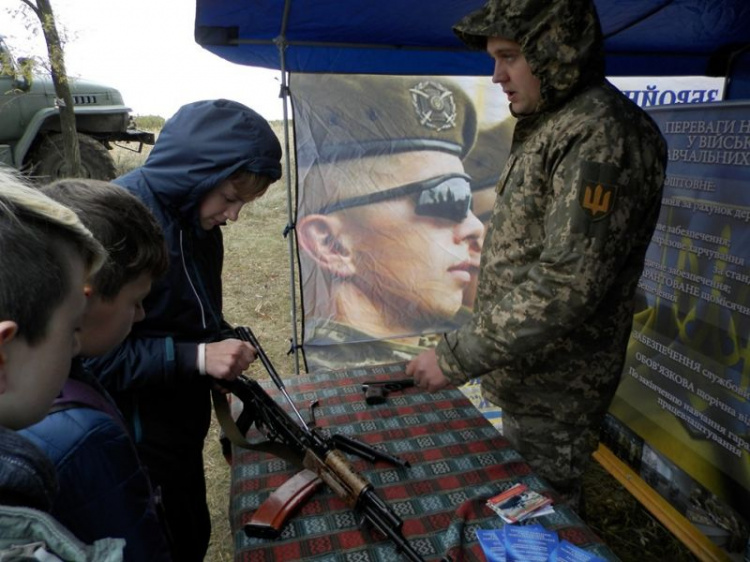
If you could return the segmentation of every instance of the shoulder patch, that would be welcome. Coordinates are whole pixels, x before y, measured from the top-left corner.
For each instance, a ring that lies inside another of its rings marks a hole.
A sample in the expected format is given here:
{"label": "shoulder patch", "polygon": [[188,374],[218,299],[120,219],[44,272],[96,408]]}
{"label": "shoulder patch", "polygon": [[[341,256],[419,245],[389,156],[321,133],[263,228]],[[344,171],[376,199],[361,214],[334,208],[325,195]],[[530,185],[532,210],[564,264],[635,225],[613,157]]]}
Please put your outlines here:
{"label": "shoulder patch", "polygon": [[618,194],[618,188],[616,184],[607,182],[603,172],[602,166],[591,163],[586,163],[582,170],[581,181],[579,187],[578,200],[581,207],[585,214],[592,220],[597,221],[603,219],[609,215],[614,208]]}

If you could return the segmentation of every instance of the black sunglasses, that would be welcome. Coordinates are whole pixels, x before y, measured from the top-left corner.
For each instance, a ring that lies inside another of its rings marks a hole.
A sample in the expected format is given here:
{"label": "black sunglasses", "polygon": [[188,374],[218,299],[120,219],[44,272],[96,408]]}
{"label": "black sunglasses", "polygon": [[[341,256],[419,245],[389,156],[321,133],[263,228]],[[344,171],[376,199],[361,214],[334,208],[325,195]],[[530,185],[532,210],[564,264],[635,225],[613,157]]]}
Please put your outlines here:
{"label": "black sunglasses", "polygon": [[326,214],[348,208],[376,203],[409,195],[419,193],[415,207],[415,214],[422,216],[441,218],[459,223],[466,219],[470,211],[472,199],[470,182],[471,178],[464,174],[455,173],[442,175],[428,179],[399,186],[386,190],[339,201],[326,206],[319,210],[317,214]]}

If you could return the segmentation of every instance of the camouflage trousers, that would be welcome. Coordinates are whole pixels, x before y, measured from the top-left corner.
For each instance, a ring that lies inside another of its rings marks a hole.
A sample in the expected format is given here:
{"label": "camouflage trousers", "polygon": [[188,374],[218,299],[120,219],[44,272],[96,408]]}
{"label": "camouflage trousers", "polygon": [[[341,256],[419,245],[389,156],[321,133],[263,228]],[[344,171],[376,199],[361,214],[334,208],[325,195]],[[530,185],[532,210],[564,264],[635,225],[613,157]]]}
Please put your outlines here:
{"label": "camouflage trousers", "polygon": [[563,423],[548,417],[521,415],[517,416],[503,411],[503,435],[531,466],[537,474],[544,478],[561,496],[561,500],[577,511],[581,508],[581,495],[582,477],[591,459],[591,455],[598,447],[600,424],[593,427],[580,426]]}

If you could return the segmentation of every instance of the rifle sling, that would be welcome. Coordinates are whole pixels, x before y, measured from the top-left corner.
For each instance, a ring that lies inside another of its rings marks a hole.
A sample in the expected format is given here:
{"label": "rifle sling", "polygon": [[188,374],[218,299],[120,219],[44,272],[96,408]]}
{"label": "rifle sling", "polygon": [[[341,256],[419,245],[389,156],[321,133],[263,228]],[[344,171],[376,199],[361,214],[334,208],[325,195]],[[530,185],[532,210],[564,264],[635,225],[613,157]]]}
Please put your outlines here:
{"label": "rifle sling", "polygon": [[229,404],[224,394],[217,390],[212,388],[211,392],[215,411],[217,419],[225,435],[231,443],[240,448],[263,452],[283,459],[295,466],[303,468],[303,459],[300,454],[281,443],[270,441],[265,441],[257,443],[252,443],[242,434],[230,412]]}

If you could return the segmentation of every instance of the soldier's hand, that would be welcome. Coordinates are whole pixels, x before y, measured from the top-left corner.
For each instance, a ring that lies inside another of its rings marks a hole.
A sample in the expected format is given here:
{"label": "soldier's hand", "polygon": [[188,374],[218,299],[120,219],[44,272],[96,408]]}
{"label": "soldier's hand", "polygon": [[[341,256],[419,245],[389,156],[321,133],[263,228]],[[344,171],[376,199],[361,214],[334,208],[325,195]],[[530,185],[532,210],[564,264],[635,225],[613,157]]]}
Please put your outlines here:
{"label": "soldier's hand", "polygon": [[444,375],[439,367],[436,354],[433,348],[422,353],[407,364],[405,371],[406,375],[414,377],[415,385],[430,392],[435,392],[449,385],[450,381]]}
{"label": "soldier's hand", "polygon": [[236,339],[227,339],[219,342],[206,344],[205,349],[205,368],[206,374],[216,378],[232,381],[242,374],[255,359],[257,354],[255,349],[250,343]]}

